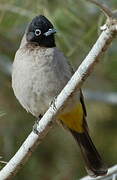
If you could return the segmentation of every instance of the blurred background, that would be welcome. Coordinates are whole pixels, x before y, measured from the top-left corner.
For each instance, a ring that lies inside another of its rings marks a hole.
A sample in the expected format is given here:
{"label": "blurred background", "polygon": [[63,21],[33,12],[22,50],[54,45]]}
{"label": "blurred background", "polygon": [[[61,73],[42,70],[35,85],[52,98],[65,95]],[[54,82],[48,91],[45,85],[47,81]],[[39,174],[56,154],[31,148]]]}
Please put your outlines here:
{"label": "blurred background", "polygon": [[[64,53],[68,57],[70,62],[74,67],[75,70],[85,57],[100,34],[100,26],[104,24],[105,18],[100,10],[94,5],[84,0],[36,0],[0,0],[0,154],[4,161],[8,161],[14,154],[31,131],[35,119],[22,108],[14,96],[11,85],[11,66],[15,53],[19,46],[23,34],[27,25],[35,15],[43,14],[49,18],[53,23],[58,31],[56,37],[57,45]],[[109,167],[117,163],[117,85],[117,40],[115,40],[99,64],[95,67],[94,71],[84,84],[83,88],[88,114],[88,122],[91,135],[99,151],[100,151]],[[24,179],[33,180],[77,180],[86,175],[80,152],[72,136],[65,130],[57,125],[49,133],[33,154],[27,163],[16,176],[14,180],[26,180]],[[116,0],[106,1],[112,9],[117,9],[117,4]],[[2,168],[2,163],[0,166]]]}

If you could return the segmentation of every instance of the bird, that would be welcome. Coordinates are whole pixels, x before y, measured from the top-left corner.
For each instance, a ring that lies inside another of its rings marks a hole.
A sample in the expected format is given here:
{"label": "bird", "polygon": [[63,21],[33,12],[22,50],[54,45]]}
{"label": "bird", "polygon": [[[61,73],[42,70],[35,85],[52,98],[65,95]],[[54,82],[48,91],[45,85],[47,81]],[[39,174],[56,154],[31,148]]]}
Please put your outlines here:
{"label": "bird", "polygon": [[[29,24],[26,29],[19,48],[16,53],[13,64],[12,77],[12,86],[15,96],[26,111],[29,112],[38,119],[40,119],[48,109],[53,100],[61,91],[68,82],[73,75],[74,71],[67,59],[61,51],[56,46],[55,35],[57,31],[54,27],[52,23],[43,15],[36,15]],[[75,139],[80,148],[84,161],[84,165],[87,172],[91,177],[103,176],[107,174],[108,169],[106,165],[103,161],[92,140],[89,134],[89,131],[86,119],[87,114],[83,94],[81,89],[72,95],[60,113],[57,117],[57,121],[59,121],[62,125],[68,129]]]}

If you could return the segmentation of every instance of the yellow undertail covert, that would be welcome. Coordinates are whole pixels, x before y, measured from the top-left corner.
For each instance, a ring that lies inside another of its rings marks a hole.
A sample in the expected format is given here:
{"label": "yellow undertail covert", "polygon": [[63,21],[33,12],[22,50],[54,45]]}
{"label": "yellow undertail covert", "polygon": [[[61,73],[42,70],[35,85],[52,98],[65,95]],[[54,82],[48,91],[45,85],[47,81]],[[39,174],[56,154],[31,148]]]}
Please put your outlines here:
{"label": "yellow undertail covert", "polygon": [[84,132],[83,123],[83,114],[84,114],[82,105],[83,104],[79,103],[72,109],[70,109],[70,111],[66,113],[59,116],[60,120],[62,120],[63,123],[69,128],[75,131],[80,133]]}

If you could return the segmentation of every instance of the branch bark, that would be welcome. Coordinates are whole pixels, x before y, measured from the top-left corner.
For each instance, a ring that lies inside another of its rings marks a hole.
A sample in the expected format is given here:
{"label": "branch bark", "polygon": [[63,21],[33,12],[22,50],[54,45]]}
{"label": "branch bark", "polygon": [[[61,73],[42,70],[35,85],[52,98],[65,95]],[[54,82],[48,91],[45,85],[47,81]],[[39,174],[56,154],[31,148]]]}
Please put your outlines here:
{"label": "branch bark", "polygon": [[79,90],[83,83],[93,70],[93,69],[97,62],[99,62],[99,58],[102,56],[109,46],[114,38],[116,37],[117,33],[117,20],[111,18],[105,26],[104,25],[103,31],[95,44],[85,59],[79,67],[77,71],[76,71],[71,79],[62,91],[58,96],[55,102],[56,109],[55,110],[54,105],[51,106],[40,121],[37,128],[39,134],[38,135],[33,132],[30,133],[30,134],[17,152],[14,156],[0,172],[0,179],[2,180],[7,179],[11,179],[17,172],[25,163],[31,155],[34,150],[42,140],[47,134],[49,130],[53,125],[55,122],[56,117],[60,112],[63,107],[67,101],[74,92]]}

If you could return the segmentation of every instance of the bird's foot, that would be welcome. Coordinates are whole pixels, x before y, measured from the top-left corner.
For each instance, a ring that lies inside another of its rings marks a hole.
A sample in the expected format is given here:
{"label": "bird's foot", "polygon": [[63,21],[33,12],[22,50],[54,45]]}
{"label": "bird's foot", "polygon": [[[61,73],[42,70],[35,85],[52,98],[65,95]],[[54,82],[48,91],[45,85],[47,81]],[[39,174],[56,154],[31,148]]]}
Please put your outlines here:
{"label": "bird's foot", "polygon": [[53,106],[54,112],[57,108],[56,107],[56,103],[55,105],[57,97],[56,95],[50,104],[50,106]]}
{"label": "bird's foot", "polygon": [[37,127],[40,120],[43,116],[41,115],[39,115],[38,119],[36,119],[34,124],[33,127],[33,132],[38,135],[38,132]]}

